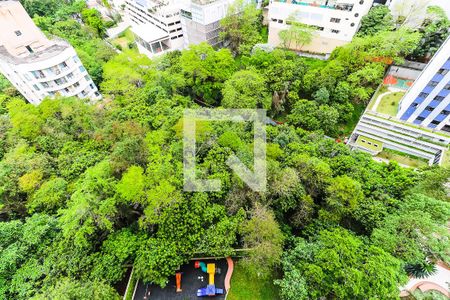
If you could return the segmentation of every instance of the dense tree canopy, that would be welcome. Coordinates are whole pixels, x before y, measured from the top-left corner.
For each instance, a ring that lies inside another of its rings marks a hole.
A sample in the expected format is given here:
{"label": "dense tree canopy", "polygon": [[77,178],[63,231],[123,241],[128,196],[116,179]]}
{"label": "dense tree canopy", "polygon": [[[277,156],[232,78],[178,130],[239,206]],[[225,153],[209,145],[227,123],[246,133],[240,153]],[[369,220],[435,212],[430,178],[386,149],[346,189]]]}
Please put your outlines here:
{"label": "dense tree canopy", "polygon": [[[449,177],[448,168],[427,167],[415,170],[400,167],[396,162],[378,163],[365,153],[353,151],[333,138],[344,134],[342,126],[347,125],[355,107],[364,105],[380,83],[390,60],[399,61],[414,51],[421,39],[420,34],[407,29],[371,32],[334,51],[328,61],[306,58],[281,49],[267,51],[253,47],[255,30],[239,18],[251,14],[253,23],[259,16],[245,6],[241,14],[228,16],[226,33],[241,32],[242,36],[230,36],[229,48],[217,50],[204,42],[151,60],[132,49],[118,54],[99,38],[102,34],[95,13],[84,11],[84,4],[77,1],[48,4],[54,12],[48,14],[29,0],[27,10],[36,15],[35,22],[46,32],[66,38],[72,43],[102,92],[103,100],[95,103],[73,98],[45,99],[38,107],[27,103],[0,77],[0,299],[115,299],[120,297],[114,288],[132,266],[137,279],[165,286],[177,268],[195,256],[227,256],[244,247],[242,262],[251,280],[264,280],[277,273],[281,299],[394,299],[412,267],[443,261],[448,263],[449,238],[446,226],[450,213],[446,183]],[[183,191],[183,110],[202,107],[265,108],[277,123],[267,120],[267,187],[266,192],[253,192],[228,166],[227,161],[232,153],[248,166],[253,164],[253,127],[245,123],[223,122],[197,122],[196,161],[200,179],[221,179],[222,191],[201,193]]]}

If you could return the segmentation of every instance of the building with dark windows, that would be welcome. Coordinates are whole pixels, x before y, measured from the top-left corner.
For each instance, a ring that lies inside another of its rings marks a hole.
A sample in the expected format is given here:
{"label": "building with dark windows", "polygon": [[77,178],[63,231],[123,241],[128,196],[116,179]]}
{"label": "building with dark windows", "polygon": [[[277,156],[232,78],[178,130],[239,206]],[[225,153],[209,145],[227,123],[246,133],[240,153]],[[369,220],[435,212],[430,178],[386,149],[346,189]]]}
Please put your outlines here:
{"label": "building with dark windows", "polygon": [[406,94],[400,103],[399,107],[398,116],[401,120],[420,125],[445,131],[450,132],[450,38],[448,38],[441,47],[432,59],[411,88]]}
{"label": "building with dark windows", "polygon": [[[418,75],[417,70],[393,67],[373,98],[349,139],[348,143],[351,148],[368,152],[374,156],[385,157],[394,154],[425,161],[430,165],[441,165],[450,166],[450,154],[449,150],[450,136],[450,38],[448,38],[432,59]],[[404,79],[409,74],[414,74],[414,78]]]}

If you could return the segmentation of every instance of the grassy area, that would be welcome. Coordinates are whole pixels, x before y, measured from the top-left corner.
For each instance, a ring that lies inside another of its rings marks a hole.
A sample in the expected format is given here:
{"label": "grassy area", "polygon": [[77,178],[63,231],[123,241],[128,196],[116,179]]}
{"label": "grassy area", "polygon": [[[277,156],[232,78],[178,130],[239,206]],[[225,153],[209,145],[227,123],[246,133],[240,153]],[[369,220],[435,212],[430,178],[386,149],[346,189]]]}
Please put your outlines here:
{"label": "grassy area", "polygon": [[377,155],[377,157],[398,162],[400,164],[406,165],[412,167],[412,168],[416,168],[428,166],[428,164],[425,160],[409,155],[396,151],[388,149],[384,149],[382,152]]}
{"label": "grassy area", "polygon": [[448,150],[443,153],[443,155],[442,166],[445,167],[450,167],[450,150]]}
{"label": "grassy area", "polygon": [[361,146],[367,149],[371,150],[375,152],[380,151],[383,149],[383,143],[374,139],[360,135],[357,140],[356,143],[356,144]]}
{"label": "grassy area", "polygon": [[364,113],[365,108],[364,104],[353,104],[354,108],[351,119],[340,129],[344,132],[342,132],[343,135],[348,136],[351,134],[363,113]]}
{"label": "grassy area", "polygon": [[135,38],[134,35],[130,29],[129,28],[126,30],[116,38],[112,40],[111,41],[111,42],[113,45],[121,50],[125,50],[130,48],[129,47],[130,44],[135,42]]}
{"label": "grassy area", "polygon": [[382,85],[372,97],[372,99],[369,104],[367,108],[371,110],[379,95],[380,95],[387,92],[388,91],[388,87],[384,85]]}
{"label": "grassy area", "polygon": [[395,117],[398,111],[398,106],[400,101],[405,94],[405,92],[393,92],[382,97],[382,98],[377,108],[377,112],[393,116]]}
{"label": "grassy area", "polygon": [[266,280],[254,279],[250,278],[247,274],[245,269],[237,262],[234,270],[231,282],[231,288],[226,300],[246,300],[250,299],[267,300],[275,300],[280,299],[278,295],[278,289],[273,283],[274,278],[270,278]]}

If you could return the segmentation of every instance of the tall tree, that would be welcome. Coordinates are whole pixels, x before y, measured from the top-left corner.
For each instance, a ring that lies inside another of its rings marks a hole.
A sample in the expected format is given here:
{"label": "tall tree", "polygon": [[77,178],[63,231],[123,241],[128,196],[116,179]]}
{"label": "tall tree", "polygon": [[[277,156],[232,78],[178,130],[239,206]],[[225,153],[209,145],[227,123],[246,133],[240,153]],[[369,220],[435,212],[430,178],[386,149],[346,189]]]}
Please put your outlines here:
{"label": "tall tree", "polygon": [[279,32],[279,37],[281,41],[283,47],[289,49],[301,50],[303,46],[304,46],[312,42],[314,35],[316,29],[312,26],[301,23],[297,21],[294,16],[290,16],[286,22],[289,26],[289,28]]}
{"label": "tall tree", "polygon": [[293,275],[298,280],[306,282],[309,299],[329,298],[340,299],[364,299],[369,298],[398,299],[398,286],[406,282],[407,278],[406,274],[402,272],[400,261],[377,247],[365,244],[363,240],[343,229],[337,228],[329,231],[321,231],[314,241],[308,242],[301,239],[296,241],[294,249],[287,252],[283,260],[283,269],[285,274],[280,286],[285,289],[282,293],[283,299],[291,299],[286,286]]}
{"label": "tall tree", "polygon": [[260,34],[261,24],[261,10],[257,9],[253,3],[241,0],[237,0],[227,9],[227,16],[221,20],[221,25],[222,31],[219,36],[222,40],[230,49],[235,54],[249,54],[254,45],[263,41]]}
{"label": "tall tree", "polygon": [[393,17],[390,11],[389,7],[382,5],[377,5],[379,6],[374,6],[370,9],[369,13],[362,18],[360,28],[357,34],[359,36],[373,35],[379,32],[384,31],[389,31],[394,29],[394,22]]}

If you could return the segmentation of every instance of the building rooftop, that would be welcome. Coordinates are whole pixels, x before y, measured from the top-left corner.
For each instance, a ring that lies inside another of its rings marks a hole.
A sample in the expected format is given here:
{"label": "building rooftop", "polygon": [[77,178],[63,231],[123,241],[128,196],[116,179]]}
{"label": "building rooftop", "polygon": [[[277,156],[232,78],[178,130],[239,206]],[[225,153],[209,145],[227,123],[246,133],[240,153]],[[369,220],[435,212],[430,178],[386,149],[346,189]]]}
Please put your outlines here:
{"label": "building rooftop", "polygon": [[165,31],[151,24],[144,24],[140,25],[132,26],[132,31],[142,39],[149,43],[169,38],[169,34]]}

